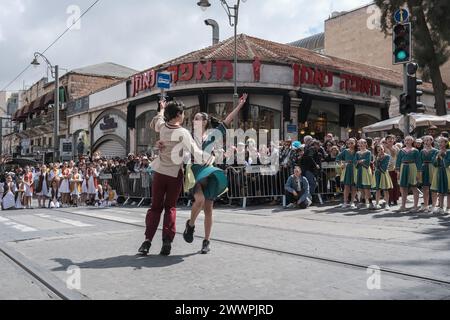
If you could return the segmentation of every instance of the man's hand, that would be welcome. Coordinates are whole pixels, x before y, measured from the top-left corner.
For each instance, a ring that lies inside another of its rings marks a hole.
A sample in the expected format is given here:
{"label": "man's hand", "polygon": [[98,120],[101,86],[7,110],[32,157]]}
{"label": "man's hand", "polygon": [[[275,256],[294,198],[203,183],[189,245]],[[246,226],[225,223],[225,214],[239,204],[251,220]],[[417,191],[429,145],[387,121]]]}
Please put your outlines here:
{"label": "man's hand", "polygon": [[248,98],[248,94],[246,93],[245,93],[241,96],[240,101],[240,105],[244,105],[246,102]]}
{"label": "man's hand", "polygon": [[163,151],[165,149],[165,145],[163,141],[161,140],[160,140],[156,142],[156,148],[161,151]]}
{"label": "man's hand", "polygon": [[165,100],[160,100],[159,103],[161,110],[165,110],[167,106],[167,101]]}
{"label": "man's hand", "polygon": [[296,198],[298,195],[299,194],[295,191],[293,191],[293,194]]}

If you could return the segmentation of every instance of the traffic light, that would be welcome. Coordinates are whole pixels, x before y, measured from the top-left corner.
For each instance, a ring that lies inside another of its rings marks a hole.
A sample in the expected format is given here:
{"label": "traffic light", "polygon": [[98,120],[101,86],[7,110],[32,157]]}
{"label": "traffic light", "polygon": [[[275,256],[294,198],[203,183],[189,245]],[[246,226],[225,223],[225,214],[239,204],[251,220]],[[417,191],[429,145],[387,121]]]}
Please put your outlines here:
{"label": "traffic light", "polygon": [[410,97],[407,94],[403,93],[400,96],[400,102],[399,100],[400,106],[400,113],[404,115],[406,115],[412,112],[411,109]]}
{"label": "traffic light", "polygon": [[393,65],[399,64],[403,64],[407,63],[411,61],[412,51],[412,42],[411,23],[407,23],[403,24],[398,24],[394,26],[393,31]]}
{"label": "traffic light", "polygon": [[424,106],[422,102],[417,100],[423,95],[423,91],[418,89],[418,85],[419,86],[423,84],[423,80],[417,78],[416,74],[419,66],[415,63],[409,63],[407,66],[407,94],[410,98],[411,108],[412,112],[422,111]]}

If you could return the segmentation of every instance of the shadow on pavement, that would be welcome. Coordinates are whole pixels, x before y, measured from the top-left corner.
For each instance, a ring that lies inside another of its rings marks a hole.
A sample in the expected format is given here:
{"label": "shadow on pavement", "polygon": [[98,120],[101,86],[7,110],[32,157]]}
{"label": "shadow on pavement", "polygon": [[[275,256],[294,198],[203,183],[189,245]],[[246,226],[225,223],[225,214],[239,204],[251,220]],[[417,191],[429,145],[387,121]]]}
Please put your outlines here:
{"label": "shadow on pavement", "polygon": [[67,271],[69,267],[74,266],[78,267],[81,269],[107,269],[131,267],[135,269],[152,268],[164,268],[184,262],[186,258],[197,255],[200,253],[194,253],[186,255],[174,255],[166,257],[158,255],[141,256],[139,255],[125,255],[82,262],[77,263],[69,259],[57,258],[51,260],[60,264],[60,266],[52,269],[52,271]]}

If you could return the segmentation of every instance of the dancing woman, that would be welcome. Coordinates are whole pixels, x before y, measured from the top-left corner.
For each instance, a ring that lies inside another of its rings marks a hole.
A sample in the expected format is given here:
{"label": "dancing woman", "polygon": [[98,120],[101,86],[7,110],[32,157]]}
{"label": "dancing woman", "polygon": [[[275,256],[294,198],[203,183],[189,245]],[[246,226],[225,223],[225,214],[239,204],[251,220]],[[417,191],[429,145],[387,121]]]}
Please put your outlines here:
{"label": "dancing woman", "polygon": [[[356,197],[355,180],[356,170],[354,165],[354,161],[356,153],[355,146],[356,148],[356,139],[350,138],[347,142],[347,148],[343,151],[337,156],[336,161],[343,163],[343,166],[341,175],[342,183],[344,186],[344,202],[341,206],[341,208],[347,208],[356,209],[356,205],[354,203]],[[349,197],[351,192],[351,196],[350,205],[348,202]]]}
{"label": "dancing woman", "polygon": [[[205,229],[205,237],[203,241],[201,253],[206,255],[210,250],[210,240],[213,222],[213,213],[214,201],[227,190],[228,183],[224,171],[218,168],[211,166],[207,167],[194,164],[192,167],[192,171],[195,177],[195,185],[191,191],[195,200],[191,210],[191,217],[186,223],[186,228],[183,234],[185,242],[192,243],[194,239],[195,225],[197,219],[203,208],[205,215],[204,227]],[[202,128],[201,136],[201,141],[194,134],[196,143],[205,151],[209,153],[214,141],[213,135],[208,135],[207,130],[210,124],[210,120],[208,114],[204,113],[197,113],[194,118],[194,128]],[[238,106],[231,112],[223,122],[219,123],[215,129],[220,131],[221,135],[225,137],[227,129],[238,115],[240,111],[247,101],[248,95],[244,94],[240,99]]]}
{"label": "dancing woman", "polygon": [[372,158],[372,153],[367,148],[367,141],[363,139],[358,141],[359,150],[355,156],[355,164],[356,170],[355,183],[357,190],[364,192],[365,203],[365,207],[369,210],[370,204],[370,191],[372,183],[372,171],[370,166]]}
{"label": "dancing woman", "polygon": [[160,105],[160,111],[156,117],[152,120],[150,127],[155,131],[160,133],[160,138],[165,147],[161,149],[159,156],[151,165],[154,172],[152,182],[152,204],[151,209],[147,211],[146,222],[145,240],[137,252],[146,256],[149,252],[151,244],[160,222],[162,211],[165,210],[163,228],[163,245],[160,254],[166,256],[170,255],[173,241],[176,233],[176,204],[182,190],[183,182],[182,159],[174,159],[180,154],[177,151],[181,143],[184,150],[188,150],[196,155],[202,155],[202,150],[198,148],[189,131],[182,127],[185,117],[183,104],[176,101],[167,102],[161,100]]}
{"label": "dancing woman", "polygon": [[402,204],[399,211],[406,211],[406,203],[409,190],[412,189],[414,197],[414,207],[410,210],[410,214],[418,211],[419,194],[417,187],[419,180],[420,182],[422,168],[419,151],[412,146],[415,141],[413,137],[409,136],[405,138],[405,146],[398,154],[396,165],[396,167],[402,198]]}
{"label": "dancing woman", "polygon": [[441,137],[439,141],[439,150],[434,159],[433,164],[435,168],[431,188],[433,199],[433,207],[436,203],[439,194],[439,204],[437,208],[433,208],[432,212],[436,214],[444,214],[444,198],[447,194],[447,210],[446,214],[450,214],[450,150],[447,150],[448,140],[447,138]]}
{"label": "dancing woman", "polygon": [[[430,188],[432,184],[432,180],[434,173],[435,168],[433,164],[433,160],[435,159],[438,150],[433,147],[434,138],[431,136],[425,136],[423,139],[424,145],[424,149],[420,152],[421,157],[422,169],[422,188],[424,203],[420,211],[426,212],[430,212],[429,204],[430,202]],[[434,209],[435,203],[433,200],[432,208]]]}
{"label": "dancing woman", "polygon": [[373,187],[376,191],[376,202],[375,209],[378,210],[382,208],[379,204],[381,196],[381,190],[384,193],[385,207],[386,210],[390,210],[389,201],[389,190],[393,189],[393,184],[390,176],[388,172],[388,168],[390,161],[391,157],[385,153],[385,148],[380,144],[375,147],[375,156],[376,154],[375,163],[375,171],[373,177]]}

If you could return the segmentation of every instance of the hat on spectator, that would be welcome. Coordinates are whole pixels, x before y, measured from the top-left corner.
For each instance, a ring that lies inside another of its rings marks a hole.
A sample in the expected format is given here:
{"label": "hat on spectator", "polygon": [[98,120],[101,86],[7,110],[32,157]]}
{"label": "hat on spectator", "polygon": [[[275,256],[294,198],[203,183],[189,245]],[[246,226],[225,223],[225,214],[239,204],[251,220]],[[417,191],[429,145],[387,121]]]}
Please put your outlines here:
{"label": "hat on spectator", "polygon": [[292,143],[292,148],[295,150],[302,148],[300,147],[302,146],[300,141],[296,141]]}

